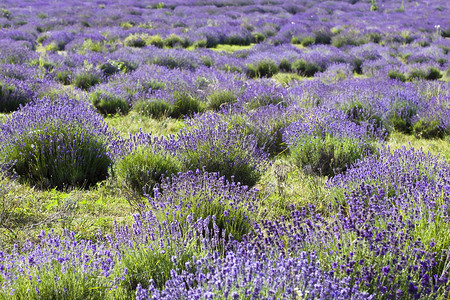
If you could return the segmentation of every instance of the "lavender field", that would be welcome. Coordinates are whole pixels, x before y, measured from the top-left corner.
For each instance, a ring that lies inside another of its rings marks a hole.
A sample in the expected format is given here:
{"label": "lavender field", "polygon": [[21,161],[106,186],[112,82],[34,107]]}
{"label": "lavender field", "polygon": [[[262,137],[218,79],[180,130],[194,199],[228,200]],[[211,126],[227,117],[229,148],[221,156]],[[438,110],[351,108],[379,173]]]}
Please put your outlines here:
{"label": "lavender field", "polygon": [[357,0],[335,1],[303,0],[80,0],[1,0],[0,5],[0,299],[450,299],[450,163],[450,2],[445,0]]}

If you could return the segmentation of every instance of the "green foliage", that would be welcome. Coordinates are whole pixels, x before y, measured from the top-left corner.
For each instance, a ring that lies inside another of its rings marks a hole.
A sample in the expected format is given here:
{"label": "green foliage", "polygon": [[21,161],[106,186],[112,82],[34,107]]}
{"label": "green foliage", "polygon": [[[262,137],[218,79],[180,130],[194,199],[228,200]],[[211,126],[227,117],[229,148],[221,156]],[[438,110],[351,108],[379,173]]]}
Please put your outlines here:
{"label": "green foliage", "polygon": [[306,36],[301,39],[301,45],[305,47],[315,44],[315,37],[310,36]]}
{"label": "green foliage", "polygon": [[266,36],[262,33],[257,32],[253,33],[252,34],[252,42],[256,43],[260,43],[266,40]]}
{"label": "green foliage", "polygon": [[103,73],[106,76],[110,76],[115,74],[119,72],[127,73],[133,71],[137,69],[137,65],[124,60],[112,61],[114,60],[109,60],[108,62],[101,64],[99,68]]}
{"label": "green foliage", "polygon": [[140,36],[136,34],[137,35],[131,35],[126,38],[125,37],[124,43],[126,46],[131,47],[141,48],[145,46],[146,46],[146,41]]}
{"label": "green foliage", "polygon": [[248,70],[247,71],[247,76],[251,77],[252,78],[271,77],[279,72],[279,68],[275,62],[269,59],[264,59],[256,63],[250,64],[247,65]]}
{"label": "green foliage", "polygon": [[286,103],[282,101],[284,101],[283,97],[277,95],[273,95],[267,94],[262,96],[258,96],[252,99],[248,102],[246,104],[249,109],[255,109],[262,106],[271,105],[276,105],[281,104],[282,106],[286,106]]}
{"label": "green foliage", "polygon": [[120,24],[120,27],[126,30],[129,29],[131,29],[133,26],[134,25],[129,22],[124,22]]}
{"label": "green foliage", "polygon": [[[209,218],[208,228],[210,232],[209,238],[225,238],[225,240],[233,239],[238,241],[242,241],[243,237],[251,232],[253,228],[250,216],[251,215],[247,208],[242,204],[235,204],[224,202],[219,196],[211,197],[215,193],[207,188],[206,191],[194,194],[189,191],[182,191],[183,197],[177,196],[171,198],[180,199],[180,202],[172,203],[172,206],[177,206],[176,210],[171,207],[157,211],[157,216],[160,220],[167,216],[171,222],[174,216],[183,228],[187,228],[186,216],[191,215],[192,221],[196,221],[200,219],[204,220]],[[214,236],[214,224],[219,228],[218,236]]]}
{"label": "green foliage", "polygon": [[64,85],[70,85],[71,83],[72,72],[68,70],[64,70],[66,71],[61,71],[57,72],[56,79],[61,83]]}
{"label": "green foliage", "polygon": [[322,71],[322,70],[318,65],[313,62],[307,62],[303,59],[300,59],[295,61],[292,65],[292,69],[294,70],[298,73],[303,76],[312,77],[316,73]]}
{"label": "green foliage", "polygon": [[305,78],[295,73],[279,73],[274,76],[273,75],[273,79],[277,80],[277,81],[285,86],[288,86],[291,81],[296,80],[301,80]]}
{"label": "green foliage", "polygon": [[41,34],[36,40],[37,43],[41,43],[48,39],[49,37],[49,35],[47,34]]}
{"label": "green foliage", "polygon": [[20,105],[24,105],[30,101],[24,92],[16,87],[15,85],[0,81],[0,113],[7,113],[12,112],[18,109]]}
{"label": "green foliage", "polygon": [[[166,281],[171,278],[171,270],[186,270],[186,263],[192,260],[192,256],[196,253],[191,249],[180,248],[182,247],[173,243],[168,247],[163,249],[158,247],[155,250],[148,247],[141,247],[129,251],[125,251],[122,257],[121,264],[128,270],[124,276],[124,280],[120,282],[120,286],[127,291],[130,300],[134,296],[138,284],[145,288],[148,288],[150,279],[153,279],[157,288],[162,289]],[[176,255],[178,254],[177,262],[176,264],[172,261],[171,257]]]}
{"label": "green foliage", "polygon": [[[41,188],[54,188],[63,189],[69,187],[80,187],[91,186],[106,178],[108,174],[108,169],[112,162],[107,152],[106,143],[93,136],[86,133],[81,134],[76,127],[64,126],[57,128],[46,128],[44,123],[42,127],[47,129],[38,129],[23,136],[19,143],[12,144],[2,151],[3,158],[7,157],[8,161],[16,161],[12,169],[19,177],[21,181],[28,182]],[[43,136],[49,136],[54,138],[43,138]],[[63,148],[68,149],[63,152]]]}
{"label": "green foliage", "polygon": [[[257,183],[261,175],[259,171],[255,167],[252,161],[248,161],[248,154],[244,151],[242,147],[237,146],[231,149],[225,149],[219,140],[214,143],[203,143],[198,145],[195,151],[191,150],[183,154],[183,162],[185,169],[195,171],[198,169],[202,169],[208,172],[217,172],[223,176],[228,180],[234,179],[234,181],[239,182],[244,185],[253,186]],[[210,150],[214,148],[214,152]]]}
{"label": "green foliage", "polygon": [[164,46],[164,42],[162,38],[158,35],[155,35],[148,37],[147,42],[150,46],[151,45],[161,48]]}
{"label": "green foliage", "polygon": [[127,100],[120,96],[105,91],[97,90],[90,95],[90,98],[93,105],[99,112],[106,116],[112,114],[120,113],[124,115],[128,113],[129,109],[129,105]]}
{"label": "green foliage", "polygon": [[[101,279],[101,274],[97,273],[90,274],[82,279],[75,268],[68,266],[62,267],[62,265],[55,261],[52,265],[40,270],[34,270],[27,276],[19,277],[15,282],[15,291],[14,296],[8,296],[0,291],[0,299],[12,299],[16,300],[25,299],[35,300],[42,299],[53,299],[57,300],[72,299],[107,299],[108,292],[106,288],[102,288],[105,284]],[[38,290],[34,290],[36,286],[40,286]]]}
{"label": "green foliage", "polygon": [[286,59],[282,59],[279,64],[279,70],[283,72],[291,72],[292,68],[291,63],[290,61]]}
{"label": "green foliage", "polygon": [[401,132],[406,133],[411,133],[412,129],[412,124],[413,120],[411,119],[417,114],[417,109],[414,105],[410,106],[404,102],[399,102],[394,105],[394,108],[390,115],[389,119],[394,129]]}
{"label": "green foliage", "polygon": [[73,84],[77,87],[84,90],[87,90],[93,86],[100,83],[102,81],[101,80],[100,76],[92,72],[87,72],[87,71],[76,75],[73,81]]}
{"label": "green foliage", "polygon": [[134,106],[134,110],[141,114],[141,115],[151,117],[155,119],[160,119],[169,116],[173,114],[173,105],[161,99],[144,99],[137,102]]}
{"label": "green foliage", "polygon": [[435,67],[431,66],[433,67],[429,67],[427,70],[419,69],[412,69],[409,74],[408,79],[411,80],[418,79],[435,80],[439,79],[443,76],[442,75],[439,69]]}
{"label": "green foliage", "polygon": [[230,104],[236,102],[237,98],[235,92],[228,90],[220,90],[218,91],[214,91],[208,98],[208,107],[211,109],[215,110],[219,110],[223,104]]}
{"label": "green foliage", "polygon": [[179,172],[180,170],[180,165],[173,157],[159,153],[154,152],[153,149],[141,147],[131,154],[118,161],[115,167],[115,174],[117,181],[123,185],[128,190],[134,194],[143,195],[144,193],[152,195],[154,186],[162,181],[163,176],[170,176]]}
{"label": "green foliage", "polygon": [[332,39],[331,38],[331,33],[329,32],[323,31],[325,30],[321,30],[316,32],[315,33],[315,43],[318,44],[330,44]]}
{"label": "green foliage", "polygon": [[428,80],[436,80],[441,78],[442,76],[442,75],[439,69],[435,67],[430,67],[428,70],[428,72],[426,78]]}
{"label": "green foliage", "polygon": [[422,138],[429,139],[434,138],[443,138],[445,134],[445,130],[441,125],[439,121],[440,120],[435,120],[427,121],[423,119],[418,120],[413,126],[413,132],[416,138]]}
{"label": "green foliage", "polygon": [[297,166],[303,168],[304,172],[325,176],[333,176],[346,171],[348,166],[353,163],[362,158],[367,154],[375,151],[375,147],[367,143],[362,143],[356,139],[348,138],[338,138],[327,134],[324,138],[314,136],[304,135],[296,141],[298,145],[290,147],[290,154],[293,161]]}
{"label": "green foliage", "polygon": [[206,66],[206,67],[210,67],[214,66],[214,62],[212,58],[208,56],[205,56],[201,57],[202,64]]}
{"label": "green foliage", "polygon": [[347,32],[341,32],[340,34],[336,35],[332,38],[332,45],[338,48],[344,47],[345,46],[359,46],[365,44],[369,42],[369,37],[362,35],[357,31],[353,30],[351,30]]}
{"label": "green foliage", "polygon": [[102,71],[105,76],[110,76],[115,74],[121,71],[120,70],[117,66],[116,66],[109,62],[108,62],[100,65],[99,69]]}
{"label": "green foliage", "polygon": [[178,118],[185,116],[189,116],[195,113],[204,111],[204,105],[198,100],[188,93],[180,91],[176,91],[172,94],[175,100],[171,117]]}
{"label": "green foliage", "polygon": [[245,37],[238,35],[233,35],[226,37],[224,41],[224,44],[233,45],[243,46],[247,46],[251,44],[251,40],[249,37]]}
{"label": "green foliage", "polygon": [[389,78],[399,80],[403,82],[406,82],[407,78],[406,75],[398,71],[394,70],[390,70],[388,74]]}
{"label": "green foliage", "polygon": [[376,1],[377,0],[371,0],[370,12],[371,11],[377,11],[378,9],[378,5]]}
{"label": "green foliage", "polygon": [[10,19],[12,15],[9,10],[2,8],[0,11],[0,15],[5,18],[8,19]]}
{"label": "green foliage", "polygon": [[[141,48],[148,45],[153,45],[157,47],[161,48],[164,46],[164,42],[162,38],[158,35],[155,35],[151,36],[147,34],[143,33],[144,34],[133,34],[124,39],[124,43],[126,46],[133,47]],[[172,38],[168,40],[169,43],[171,40],[175,41],[172,36]]]}
{"label": "green foliage", "polygon": [[345,111],[349,119],[350,120],[359,125],[363,122],[369,122],[373,124],[378,128],[380,128],[383,126],[383,122],[382,117],[373,112],[370,108],[358,101],[356,101],[345,107]]}
{"label": "green foliage", "polygon": [[282,139],[282,135],[284,127],[288,125],[293,120],[285,119],[277,119],[272,121],[270,125],[270,131],[262,130],[257,127],[253,125],[247,120],[243,117],[238,115],[233,115],[229,121],[230,127],[235,128],[241,128],[245,136],[251,136],[255,137],[257,142],[257,146],[262,149],[269,153],[271,157],[273,157],[282,152],[286,150],[286,146]]}
{"label": "green foliage", "polygon": [[163,45],[166,47],[173,48],[176,46],[182,46],[183,48],[187,48],[189,45],[189,40],[185,39],[182,39],[182,38],[175,34],[170,34],[170,35],[166,37],[163,41]]}
{"label": "green foliage", "polygon": [[81,46],[80,49],[82,52],[86,50],[88,50],[94,52],[98,52],[103,53],[101,52],[106,52],[106,49],[101,41],[97,42],[95,42],[90,39],[86,39]]}
{"label": "green foliage", "polygon": [[200,48],[207,48],[207,40],[205,39],[202,39],[195,41],[193,45],[195,49]]}

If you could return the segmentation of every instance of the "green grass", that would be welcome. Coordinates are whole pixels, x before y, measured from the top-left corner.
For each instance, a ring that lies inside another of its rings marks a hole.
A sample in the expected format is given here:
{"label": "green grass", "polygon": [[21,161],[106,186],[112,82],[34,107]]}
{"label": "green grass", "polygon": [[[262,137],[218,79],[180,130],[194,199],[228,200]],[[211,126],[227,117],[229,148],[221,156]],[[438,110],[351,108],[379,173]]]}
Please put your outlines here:
{"label": "green grass", "polygon": [[106,118],[105,117],[105,121],[111,126],[118,130],[122,135],[122,136],[127,137],[131,134],[137,133],[142,129],[143,132],[152,132],[155,136],[160,136],[177,133],[180,129],[184,127],[184,121],[170,118],[168,118],[161,120],[156,120],[150,117],[141,115],[136,112],[132,111],[128,115],[124,116],[114,116]]}
{"label": "green grass", "polygon": [[408,135],[403,133],[397,132],[393,132],[390,136],[386,144],[392,149],[397,149],[403,147],[413,147],[418,150],[421,149],[425,152],[429,152],[434,155],[440,155],[446,159],[446,160],[450,160],[450,143],[449,139],[419,139],[412,135]]}
{"label": "green grass", "polygon": [[262,201],[259,216],[262,220],[267,219],[277,219],[281,216],[289,217],[291,211],[288,207],[293,206],[297,209],[305,207],[309,204],[315,205],[317,210],[324,213],[329,200],[326,193],[324,185],[327,179],[326,177],[306,174],[300,169],[284,157],[280,157],[275,160],[271,166],[264,174],[256,187],[260,190],[260,194]]}
{"label": "green grass", "polygon": [[9,114],[6,114],[0,113],[0,124],[6,121],[7,118]]}
{"label": "green grass", "polygon": [[276,80],[280,83],[284,85],[288,85],[291,81],[295,80],[299,81],[308,80],[312,80],[312,78],[305,77],[295,73],[278,73],[271,77]]}
{"label": "green grass", "polygon": [[247,50],[252,48],[255,44],[251,44],[246,46],[234,45],[223,44],[219,44],[214,48],[210,48],[211,50],[218,51],[225,51],[231,53],[241,50]]}
{"label": "green grass", "polygon": [[110,182],[105,182],[85,191],[76,189],[69,192],[59,191],[55,189],[44,191],[3,179],[0,183],[10,182],[11,189],[7,195],[0,195],[0,213],[3,217],[0,226],[0,242],[3,250],[8,250],[15,244],[22,244],[28,240],[39,242],[36,238],[43,229],[49,232],[53,228],[56,234],[62,234],[64,229],[76,232],[76,239],[86,239],[95,240],[98,230],[108,234],[113,232],[114,221],[121,225],[132,224],[132,214],[135,213],[117,188],[113,187]]}
{"label": "green grass", "polygon": [[[54,229],[56,235],[66,230],[75,231],[77,239],[86,239],[95,240],[99,230],[104,234],[113,233],[114,221],[120,226],[133,224],[132,215],[137,211],[126,198],[124,190],[112,180],[108,179],[86,190],[75,189],[70,191],[48,190],[44,191],[10,181],[12,188],[8,196],[0,196],[0,214],[3,218],[0,223],[0,244],[5,251],[12,249],[14,244],[23,244],[27,239],[38,243],[37,236],[42,230]],[[325,189],[326,177],[308,174],[293,164],[283,152],[275,157],[272,164],[262,176],[255,187],[258,188],[261,201],[259,211],[254,213],[256,220],[277,220],[282,216],[288,218],[292,207],[300,209],[311,204],[315,206],[317,212],[328,215],[328,203],[333,200],[333,195]],[[138,283],[148,282],[150,273],[165,274],[174,265],[170,258],[175,252],[169,252],[165,255],[156,255],[140,248],[138,251],[127,253],[123,266],[115,270],[121,274],[125,265],[129,271],[126,280],[110,297],[125,299],[134,293],[133,289]],[[158,120],[141,115],[134,111],[125,116],[117,115],[105,118],[106,122],[120,132],[125,137],[137,133],[141,130],[159,136],[177,133],[185,124],[183,120],[168,118]],[[411,135],[395,132],[388,137],[387,144],[391,149],[411,146],[450,159],[450,140],[440,139],[419,139]],[[425,223],[417,224],[416,235],[429,244],[432,236],[438,248],[447,248],[450,242],[448,237],[449,225],[436,219],[434,223]],[[356,238],[352,233],[341,232],[350,245],[341,250],[346,253],[355,252],[355,259],[365,258],[376,268],[380,268],[389,263],[391,257],[387,256],[381,259],[371,257],[364,242],[356,247]],[[337,247],[336,243],[330,243],[326,248],[321,245],[306,245],[306,250],[316,250],[320,261],[329,268],[338,256],[327,255],[331,250],[336,251]],[[292,80],[301,80],[306,79],[296,74],[280,73],[273,77],[286,85]],[[201,216],[209,209],[223,216],[223,208],[214,202],[209,208],[206,204],[198,207],[197,213]],[[195,247],[191,249],[183,249],[185,255],[180,259],[181,266],[194,255],[201,256],[201,251]],[[87,297],[86,291],[94,293],[88,284],[78,286],[79,292]],[[162,285],[167,278],[163,276],[155,275],[158,285]],[[4,122],[8,114],[0,114],[0,123]],[[60,274],[58,269],[46,275]],[[65,278],[69,282],[75,282],[74,278]],[[173,245],[176,251],[179,245]],[[228,46],[234,48],[241,46]]]}
{"label": "green grass", "polygon": [[291,44],[294,46],[298,48],[299,49],[305,49],[306,47],[301,44]]}

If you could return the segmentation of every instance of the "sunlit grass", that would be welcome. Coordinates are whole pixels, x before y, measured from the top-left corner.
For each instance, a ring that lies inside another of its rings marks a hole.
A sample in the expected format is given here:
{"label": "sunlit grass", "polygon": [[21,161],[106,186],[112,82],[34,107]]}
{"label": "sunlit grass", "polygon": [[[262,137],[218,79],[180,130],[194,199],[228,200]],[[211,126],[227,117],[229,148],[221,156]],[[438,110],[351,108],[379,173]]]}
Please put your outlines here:
{"label": "sunlit grass", "polygon": [[143,116],[133,111],[128,114],[129,115],[123,116],[117,115],[110,117],[105,118],[105,121],[111,126],[119,131],[123,135],[121,136],[127,137],[131,134],[135,134],[141,131],[146,133],[151,132],[155,135],[158,136],[173,134],[177,132],[184,127],[184,121],[177,119],[169,118],[158,120],[156,120],[150,117]]}
{"label": "sunlit grass", "polygon": [[8,114],[4,114],[0,113],[0,123],[2,123],[6,121]]}
{"label": "sunlit grass", "polygon": [[397,149],[403,147],[412,147],[417,150],[421,149],[425,152],[429,152],[434,155],[440,155],[446,159],[446,160],[450,160],[450,143],[449,139],[419,139],[412,135],[409,135],[398,132],[393,132],[390,136],[386,144],[392,149]]}
{"label": "sunlit grass", "polygon": [[45,190],[40,190],[25,184],[19,184],[7,179],[2,178],[0,184],[9,182],[11,189],[8,193],[21,196],[13,198],[5,197],[0,207],[0,213],[2,217],[2,223],[0,227],[0,243],[5,251],[15,244],[22,244],[28,240],[39,242],[35,239],[42,230],[48,231],[53,230],[56,234],[61,234],[66,230],[75,232],[76,239],[86,239],[95,240],[99,230],[103,233],[113,234],[114,222],[120,225],[128,225],[132,223],[132,216],[135,212],[118,190],[108,180],[88,190],[75,189],[71,191]]}
{"label": "sunlit grass", "polygon": [[296,80],[297,81],[311,80],[314,78],[310,77],[305,77],[300,75],[296,73],[278,73],[271,77],[280,83],[286,86],[292,81]]}
{"label": "sunlit grass", "polygon": [[274,161],[271,166],[263,176],[256,187],[260,190],[260,194],[262,202],[260,209],[260,217],[263,219],[277,219],[281,216],[289,217],[292,208],[300,209],[309,205],[314,205],[318,211],[324,211],[327,203],[329,202],[325,188],[325,184],[327,177],[306,174],[303,170],[291,163],[287,157],[280,157]]}
{"label": "sunlit grass", "polygon": [[232,53],[236,51],[243,50],[247,50],[252,48],[255,44],[251,44],[246,46],[233,45],[223,44],[219,44],[214,48],[210,48],[211,50],[218,51],[224,51]]}

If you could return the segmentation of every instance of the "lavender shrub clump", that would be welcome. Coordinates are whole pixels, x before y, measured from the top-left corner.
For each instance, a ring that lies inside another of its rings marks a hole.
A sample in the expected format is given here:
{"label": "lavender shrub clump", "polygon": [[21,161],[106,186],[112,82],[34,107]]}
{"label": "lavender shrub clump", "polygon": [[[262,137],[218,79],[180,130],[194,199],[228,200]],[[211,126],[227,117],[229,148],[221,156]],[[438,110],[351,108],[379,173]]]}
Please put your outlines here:
{"label": "lavender shrub clump", "polygon": [[373,153],[376,148],[374,142],[381,140],[384,136],[384,132],[379,130],[372,124],[368,122],[357,124],[351,121],[345,113],[337,110],[317,109],[306,113],[297,121],[288,126],[285,130],[283,136],[284,142],[288,145],[291,157],[296,164],[304,169],[308,172],[328,176],[332,176],[344,172],[349,165],[369,154]]}
{"label": "lavender shrub clump", "polygon": [[64,188],[70,186],[89,186],[107,177],[112,160],[108,148],[108,139],[112,139],[115,135],[104,122],[88,105],[72,99],[62,98],[55,102],[49,99],[45,98],[29,104],[10,116],[0,128],[2,134],[0,138],[1,150],[1,156],[4,163],[13,165],[12,171],[23,180],[44,188],[53,187]]}
{"label": "lavender shrub clump", "polygon": [[216,114],[210,113],[188,121],[188,127],[180,131],[176,138],[176,154],[187,169],[195,171],[197,169],[204,170],[210,172],[217,172],[224,176],[229,180],[234,180],[248,186],[252,186],[256,184],[267,164],[268,154],[258,147],[256,139],[253,135],[245,135],[242,128],[231,126]]}

